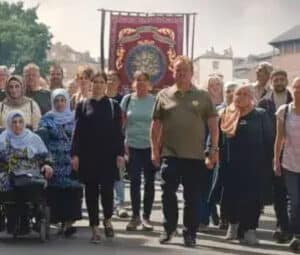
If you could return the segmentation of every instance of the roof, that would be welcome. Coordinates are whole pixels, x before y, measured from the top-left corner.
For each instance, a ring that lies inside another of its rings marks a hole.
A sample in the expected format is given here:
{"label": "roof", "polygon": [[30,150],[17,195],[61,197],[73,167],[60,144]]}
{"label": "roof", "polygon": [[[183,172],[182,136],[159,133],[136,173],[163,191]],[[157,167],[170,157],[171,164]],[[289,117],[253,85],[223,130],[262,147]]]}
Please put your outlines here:
{"label": "roof", "polygon": [[269,44],[274,45],[275,45],[282,42],[292,41],[296,40],[300,40],[300,25],[298,25],[294,27],[278,36],[272,40]]}
{"label": "roof", "polygon": [[209,51],[209,53],[206,53],[195,58],[194,61],[195,62],[199,60],[200,59],[227,59],[231,60],[234,58],[230,56],[221,55],[223,54],[213,53],[212,55]]}

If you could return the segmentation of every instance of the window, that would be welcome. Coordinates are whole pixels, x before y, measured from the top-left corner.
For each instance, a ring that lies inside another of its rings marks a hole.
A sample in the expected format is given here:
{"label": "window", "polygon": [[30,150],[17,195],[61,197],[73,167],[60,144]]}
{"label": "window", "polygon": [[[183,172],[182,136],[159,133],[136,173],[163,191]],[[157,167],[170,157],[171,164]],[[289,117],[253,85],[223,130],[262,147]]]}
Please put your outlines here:
{"label": "window", "polygon": [[218,70],[219,68],[219,61],[213,61],[212,64],[213,70]]}

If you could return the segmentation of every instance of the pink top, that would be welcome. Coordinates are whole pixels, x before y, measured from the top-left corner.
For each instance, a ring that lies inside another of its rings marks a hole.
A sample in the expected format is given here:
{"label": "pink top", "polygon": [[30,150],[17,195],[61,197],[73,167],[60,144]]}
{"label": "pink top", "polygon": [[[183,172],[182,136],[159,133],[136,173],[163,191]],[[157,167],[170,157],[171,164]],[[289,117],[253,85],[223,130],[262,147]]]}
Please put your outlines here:
{"label": "pink top", "polygon": [[[292,106],[290,103],[288,107],[289,107],[286,120],[285,129],[285,143],[283,152],[282,165],[284,168],[292,172],[300,173],[300,119],[300,115],[296,115],[292,110]],[[285,120],[284,119],[285,104],[278,109],[278,110],[276,114],[281,120]]]}

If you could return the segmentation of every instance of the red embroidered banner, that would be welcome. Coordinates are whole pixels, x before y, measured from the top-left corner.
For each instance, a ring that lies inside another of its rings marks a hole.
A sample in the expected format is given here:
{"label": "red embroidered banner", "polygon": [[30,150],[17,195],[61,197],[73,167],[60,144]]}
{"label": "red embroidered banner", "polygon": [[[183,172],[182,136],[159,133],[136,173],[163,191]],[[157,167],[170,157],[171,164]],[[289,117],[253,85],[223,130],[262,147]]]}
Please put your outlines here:
{"label": "red embroidered banner", "polygon": [[177,56],[182,54],[183,40],[183,17],[175,17],[152,16],[148,17],[136,16],[111,15],[110,44],[109,67],[111,69],[118,70],[120,74],[123,86],[130,86],[132,81],[133,75],[136,70],[145,71],[149,74],[154,88],[159,89],[167,86],[173,84],[172,71],[172,62]]}

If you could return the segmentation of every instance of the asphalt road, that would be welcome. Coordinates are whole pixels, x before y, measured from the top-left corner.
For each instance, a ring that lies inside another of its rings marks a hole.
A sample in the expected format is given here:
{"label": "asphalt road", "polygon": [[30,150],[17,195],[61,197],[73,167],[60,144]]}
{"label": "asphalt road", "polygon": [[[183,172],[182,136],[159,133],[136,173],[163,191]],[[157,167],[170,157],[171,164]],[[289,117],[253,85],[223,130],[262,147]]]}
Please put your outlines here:
{"label": "asphalt road", "polygon": [[[116,234],[115,239],[107,239],[103,236],[101,243],[96,245],[89,243],[90,235],[90,231],[88,227],[87,212],[83,208],[83,219],[76,223],[78,230],[77,234],[70,239],[67,239],[57,236],[55,227],[51,229],[52,234],[50,241],[43,243],[39,242],[38,235],[34,233],[27,237],[15,240],[3,233],[0,234],[0,255],[13,255],[17,254],[24,255],[85,255],[101,254],[114,255],[120,254],[124,255],[153,254],[162,254],[167,255],[171,254],[182,255],[180,254],[189,255],[195,254],[208,255],[233,254],[240,255],[287,255],[287,245],[276,245],[272,239],[272,232],[275,227],[275,222],[273,210],[271,207],[266,208],[261,218],[261,223],[257,233],[260,240],[260,245],[256,247],[242,246],[238,242],[230,243],[224,240],[225,232],[219,230],[215,227],[211,226],[207,233],[198,234],[197,245],[195,248],[184,248],[181,233],[182,222],[180,219],[178,230],[179,234],[172,240],[172,244],[164,245],[159,245],[158,238],[163,229],[161,225],[162,219],[160,196],[161,194],[159,185],[156,185],[156,194],[152,217],[155,228],[153,232],[145,232],[141,230],[134,232],[127,232],[125,230],[128,219],[120,219],[115,216],[113,222]],[[128,183],[126,189],[126,199],[129,207],[128,198],[129,200]],[[184,205],[180,201],[180,208]],[[181,193],[177,197],[182,198]]]}

